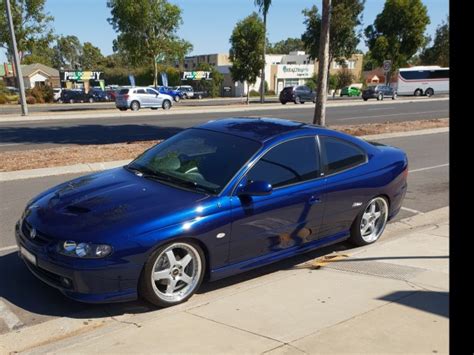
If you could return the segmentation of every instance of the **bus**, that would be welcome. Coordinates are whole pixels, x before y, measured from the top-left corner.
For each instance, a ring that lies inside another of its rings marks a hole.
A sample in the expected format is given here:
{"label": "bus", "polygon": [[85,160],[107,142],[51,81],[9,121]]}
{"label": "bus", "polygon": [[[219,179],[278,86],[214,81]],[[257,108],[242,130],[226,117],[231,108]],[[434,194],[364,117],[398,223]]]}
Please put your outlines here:
{"label": "bus", "polygon": [[431,96],[435,94],[449,93],[449,68],[437,66],[414,66],[416,67],[404,68],[400,68],[398,72],[397,85],[397,95],[411,95],[420,96],[422,95]]}

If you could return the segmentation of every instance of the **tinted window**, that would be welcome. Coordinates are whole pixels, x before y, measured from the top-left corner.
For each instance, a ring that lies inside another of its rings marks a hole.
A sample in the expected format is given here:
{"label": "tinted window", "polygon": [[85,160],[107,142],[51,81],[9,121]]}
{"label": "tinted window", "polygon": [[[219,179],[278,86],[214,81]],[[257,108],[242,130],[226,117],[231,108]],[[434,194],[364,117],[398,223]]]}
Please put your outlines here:
{"label": "tinted window", "polygon": [[278,187],[287,185],[316,178],[320,176],[320,166],[316,146],[316,141],[314,137],[306,137],[292,140],[281,144],[275,147],[265,154],[249,172],[247,178],[253,181],[265,181],[271,183],[273,187]]}
{"label": "tinted window", "polygon": [[322,153],[326,168],[326,174],[330,174],[347,169],[360,164],[366,161],[366,156],[363,150],[351,143],[343,140],[331,137],[320,136]]}
{"label": "tinted window", "polygon": [[130,89],[121,89],[119,92],[120,95],[128,94],[129,90]]}
{"label": "tinted window", "polygon": [[200,129],[188,129],[166,140],[147,151],[131,163],[129,167],[137,169],[147,174],[165,177],[168,182],[179,187],[184,184],[188,188],[201,188],[213,193],[219,193],[242,166],[262,146],[258,142],[232,135]]}
{"label": "tinted window", "polygon": [[145,90],[143,89],[139,89],[135,91],[137,92],[135,93],[140,94],[145,94]]}
{"label": "tinted window", "polygon": [[408,80],[413,80],[436,79],[448,79],[449,77],[449,69],[445,69],[441,70],[431,70],[409,71],[400,71],[399,73],[402,78]]}
{"label": "tinted window", "polygon": [[147,93],[151,95],[157,95],[158,93],[152,89],[146,89]]}

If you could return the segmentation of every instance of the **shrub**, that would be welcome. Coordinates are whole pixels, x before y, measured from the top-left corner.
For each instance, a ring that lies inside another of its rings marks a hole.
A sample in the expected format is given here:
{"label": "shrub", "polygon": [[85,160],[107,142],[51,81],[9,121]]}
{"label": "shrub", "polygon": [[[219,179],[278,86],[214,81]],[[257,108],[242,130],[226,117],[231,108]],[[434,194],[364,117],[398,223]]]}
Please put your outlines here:
{"label": "shrub", "polygon": [[6,95],[2,93],[0,93],[0,104],[6,104],[8,101]]}
{"label": "shrub", "polygon": [[54,100],[54,93],[52,88],[48,85],[43,85],[45,86],[35,86],[34,88],[27,91],[27,95],[34,97],[37,103],[53,102]]}
{"label": "shrub", "polygon": [[250,97],[259,97],[260,95],[260,93],[259,92],[255,90],[251,90],[249,94]]}
{"label": "shrub", "polygon": [[266,94],[271,96],[272,95],[276,95],[275,91],[273,90],[268,90]]}
{"label": "shrub", "polygon": [[27,96],[26,99],[27,104],[36,104],[36,100],[35,97],[31,96]]}

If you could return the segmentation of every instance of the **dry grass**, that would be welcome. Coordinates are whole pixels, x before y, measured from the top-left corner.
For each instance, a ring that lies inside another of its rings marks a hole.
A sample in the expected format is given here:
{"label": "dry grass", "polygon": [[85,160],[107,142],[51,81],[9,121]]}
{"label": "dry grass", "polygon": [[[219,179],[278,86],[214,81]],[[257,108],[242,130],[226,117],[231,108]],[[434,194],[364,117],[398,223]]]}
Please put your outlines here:
{"label": "dry grass", "polygon": [[[23,151],[10,151],[0,153],[0,172],[70,165],[84,163],[106,162],[110,161],[132,159],[137,156],[145,150],[161,141],[155,140],[153,141],[139,141],[127,143],[107,144],[101,145],[67,146],[55,148],[29,150]],[[445,127],[449,126],[449,119],[434,119],[430,120],[426,120],[399,122],[394,123],[390,122],[372,124],[329,126],[334,129],[357,136],[382,133],[410,131],[429,128]]]}

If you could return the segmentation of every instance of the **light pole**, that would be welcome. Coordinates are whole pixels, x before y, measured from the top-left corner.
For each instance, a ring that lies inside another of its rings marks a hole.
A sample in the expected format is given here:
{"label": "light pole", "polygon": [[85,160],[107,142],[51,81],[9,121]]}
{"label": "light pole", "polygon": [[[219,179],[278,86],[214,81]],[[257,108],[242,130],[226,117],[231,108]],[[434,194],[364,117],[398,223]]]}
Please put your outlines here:
{"label": "light pole", "polygon": [[10,33],[13,49],[13,57],[16,75],[20,93],[20,97],[22,112],[22,116],[28,115],[28,109],[26,101],[24,85],[22,73],[18,53],[16,40],[13,23],[10,6],[10,0],[5,0],[6,11],[9,27]]}

